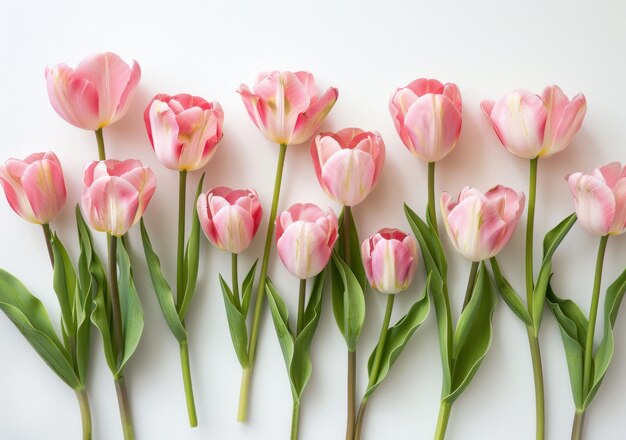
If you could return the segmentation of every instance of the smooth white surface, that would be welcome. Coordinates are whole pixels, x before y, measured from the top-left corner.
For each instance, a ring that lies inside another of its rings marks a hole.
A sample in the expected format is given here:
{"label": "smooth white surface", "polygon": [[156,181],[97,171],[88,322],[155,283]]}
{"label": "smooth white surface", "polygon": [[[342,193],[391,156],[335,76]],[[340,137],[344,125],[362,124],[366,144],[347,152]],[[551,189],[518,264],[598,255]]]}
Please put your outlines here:
{"label": "smooth white surface", "polygon": [[[464,127],[457,149],[438,165],[437,190],[459,191],[466,183],[484,190],[500,182],[527,191],[527,163],[503,150],[479,108],[480,101],[519,87],[539,92],[546,84],[558,83],[570,97],[581,90],[588,98],[588,115],[571,148],[540,164],[536,247],[538,260],[542,235],[574,208],[563,175],[614,160],[626,161],[624,112],[626,67],[624,22],[626,3],[576,0],[511,2],[480,0],[471,2],[293,1],[241,3],[232,1],[112,2],[4,2],[0,16],[0,121],[0,160],[49,149],[56,151],[64,165],[69,193],[67,209],[53,225],[77,257],[72,205],[78,201],[82,166],[97,156],[94,134],[71,127],[57,116],[47,101],[43,68],[63,61],[73,66],[91,52],[110,50],[140,63],[144,75],[127,117],[105,130],[106,149],[111,158],[140,158],[157,172],[158,189],[145,218],[169,279],[174,280],[177,175],[158,164],[145,134],[142,112],[150,97],[158,92],[195,94],[221,102],[225,112],[225,135],[207,171],[206,188],[221,185],[256,188],[268,213],[278,148],[264,139],[249,119],[235,90],[241,82],[252,84],[258,71],[273,69],[310,70],[322,88],[338,86],[339,99],[323,128],[331,130],[354,126],[380,131],[388,146],[388,158],[380,185],[354,212],[363,237],[386,225],[409,229],[402,212],[402,200],[422,214],[426,203],[426,166],[412,157],[400,142],[386,108],[393,89],[424,76],[458,83],[464,99]],[[137,227],[131,233],[132,255],[146,318],[144,337],[126,372],[137,437],[141,440],[198,439],[286,439],[289,431],[291,397],[282,358],[269,313],[265,313],[252,389],[249,424],[235,423],[241,372],[231,345],[216,273],[230,274],[230,258],[203,242],[199,289],[188,317],[192,366],[200,428],[188,429],[177,344],[167,328],[146,273]],[[531,364],[524,327],[500,300],[495,312],[493,346],[470,387],[454,406],[448,432],[448,439],[534,439],[534,399]],[[73,392],[54,375],[4,316],[0,316],[0,439],[79,439],[81,421]],[[371,399],[363,439],[432,439],[438,410],[441,376],[435,321],[433,313],[415,335],[388,378]],[[327,302],[313,349],[314,373],[303,400],[301,440],[343,439],[345,418],[345,347]],[[0,203],[0,266],[18,276],[44,301],[56,325],[59,310],[51,285],[51,275],[40,229],[19,219],[3,199]],[[626,402],[626,318],[619,316],[616,327],[616,353],[601,390],[589,410],[585,425],[586,439],[626,438]],[[546,311],[541,334],[546,385],[547,439],[568,439],[574,409],[560,336],[551,314]],[[555,289],[588,309],[597,241],[576,225],[555,258]],[[89,388],[94,422],[94,440],[121,439],[115,391],[95,329]],[[339,209],[318,187],[306,145],[289,148],[280,207],[299,201],[309,201]],[[365,360],[377,339],[385,298],[369,292],[366,327],[360,340],[359,395],[366,382]],[[509,247],[501,255],[501,265],[513,285],[523,293],[523,220]],[[453,309],[457,317],[470,265],[449,248]],[[626,235],[609,240],[604,287],[618,275],[626,260]],[[297,283],[273,257],[269,272],[294,310]],[[414,286],[397,300],[394,316],[404,314],[424,284],[421,271]],[[261,253],[267,216],[251,249],[242,257],[241,272]],[[193,189],[200,173],[192,174],[190,185]]]}

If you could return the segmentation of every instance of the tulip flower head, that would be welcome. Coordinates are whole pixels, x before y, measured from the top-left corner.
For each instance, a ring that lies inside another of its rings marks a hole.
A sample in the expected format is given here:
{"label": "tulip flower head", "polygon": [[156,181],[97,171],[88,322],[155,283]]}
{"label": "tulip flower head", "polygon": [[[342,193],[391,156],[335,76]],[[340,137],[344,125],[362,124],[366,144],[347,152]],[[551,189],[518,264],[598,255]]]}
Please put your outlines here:
{"label": "tulip flower head", "polygon": [[311,144],[310,151],[318,181],[329,197],[346,206],[354,206],[362,202],[378,182],[385,159],[385,146],[381,136],[375,132],[366,132],[357,128],[347,128],[335,133],[322,133],[316,136]]}
{"label": "tulip flower head", "polygon": [[235,190],[225,187],[217,187],[199,196],[197,204],[197,210],[201,226],[208,239],[214,246],[234,254],[239,254],[249,247],[259,227],[262,216],[262,208],[256,192],[250,189],[241,189]]}
{"label": "tulip flower head", "polygon": [[132,97],[141,76],[141,70],[137,62],[133,61],[132,67],[127,64],[117,55],[109,52],[92,55],[86,58],[74,69],[63,63],[45,70],[49,99],[54,109],[61,117],[74,126],[88,130],[97,130],[113,123],[120,119],[127,111]]}
{"label": "tulip flower head", "polygon": [[624,167],[618,162],[614,162],[607,165],[595,168],[591,174],[574,173],[566,177],[574,199],[576,214],[578,219],[586,230],[595,235],[618,235],[626,232],[626,166]]}
{"label": "tulip flower head", "polygon": [[149,139],[159,161],[172,170],[187,171],[196,170],[205,166],[213,156],[217,145],[223,135],[222,130],[224,115],[223,111],[219,103],[215,102],[210,103],[202,98],[186,94],[171,96],[163,94],[158,94],[150,102],[144,112],[144,119]]}
{"label": "tulip flower head", "polygon": [[476,262],[488,259],[498,254],[509,241],[523,212],[525,201],[524,193],[519,193],[510,188],[499,185],[483,194],[474,188],[466,187],[461,191],[457,201],[452,201],[450,194],[446,192],[442,192],[440,205],[447,233],[454,248],[467,259]]}
{"label": "tulip flower head", "polygon": [[587,108],[585,96],[581,94],[576,95],[570,101],[558,86],[553,85],[545,88],[541,96],[536,95],[526,90],[514,90],[508,93],[497,102],[486,100],[481,103],[482,111],[489,119],[501,143],[512,153],[522,158],[531,159],[538,157],[549,157],[566,148],[581,127]]}
{"label": "tulip flower head", "polygon": [[118,237],[123,236],[143,215],[156,189],[156,182],[155,177],[151,169],[142,165],[139,160],[127,160],[123,161],[111,160],[93,162],[87,165],[83,174],[83,185],[81,200],[81,205],[84,216],[93,228],[98,231],[106,232]]}
{"label": "tulip flower head", "polygon": [[47,224],[57,216],[66,203],[66,190],[62,167],[56,155],[52,152],[32,154],[23,160],[13,159],[7,160],[4,165],[0,165],[0,184],[4,190],[8,203],[16,213],[29,222],[37,224]]}
{"label": "tulip flower head", "polygon": [[276,230],[277,250],[281,260],[290,273],[302,280],[316,276],[325,268],[331,256],[334,244],[338,236],[338,220],[332,210],[325,212],[317,206],[309,203],[305,204],[296,203],[287,210],[279,214],[276,221]]}
{"label": "tulip flower head", "polygon": [[443,84],[437,80],[420,78],[395,91],[390,100],[389,107],[394,124],[398,133],[408,150],[419,159],[429,162],[436,162],[448,155],[457,144],[460,134],[462,122],[462,101],[460,92],[457,86],[452,83]]}
{"label": "tulip flower head", "polygon": [[382,293],[393,294],[406,290],[413,280],[418,262],[418,256],[417,243],[414,237],[400,230],[392,228],[384,228],[364,241],[361,247],[361,255],[367,278],[372,287]]}
{"label": "tulip flower head", "polygon": [[336,102],[338,95],[337,88],[331,87],[319,96],[313,75],[307,72],[284,72],[274,71],[259,74],[252,90],[242,84],[238,90],[248,113],[254,123],[267,139],[278,144],[290,145],[301,144],[311,137],[317,130]]}

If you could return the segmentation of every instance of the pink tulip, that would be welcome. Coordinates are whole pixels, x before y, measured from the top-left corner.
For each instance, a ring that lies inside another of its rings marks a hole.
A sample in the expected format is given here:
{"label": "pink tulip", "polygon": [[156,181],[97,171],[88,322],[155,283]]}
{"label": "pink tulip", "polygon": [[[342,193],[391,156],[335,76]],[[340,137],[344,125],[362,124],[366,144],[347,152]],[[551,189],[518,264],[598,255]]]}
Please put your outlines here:
{"label": "pink tulip", "polygon": [[419,159],[429,162],[439,161],[449,154],[456,145],[460,135],[462,120],[462,101],[460,92],[457,86],[452,83],[443,84],[437,80],[420,78],[412,82],[405,87],[396,89],[390,100],[389,108],[397,131],[406,147]]}
{"label": "pink tulip", "polygon": [[361,248],[362,259],[367,278],[372,287],[382,293],[393,294],[406,290],[413,280],[416,270],[418,259],[417,243],[414,237],[400,230],[391,228],[384,228],[364,241]]}
{"label": "pink tulip", "polygon": [[480,261],[488,259],[498,254],[509,241],[523,212],[525,201],[524,193],[518,193],[510,188],[498,185],[484,194],[474,188],[466,187],[462,190],[456,202],[451,200],[451,196],[446,192],[442,192],[440,204],[445,225],[450,241],[457,251],[466,258],[472,261]]}
{"label": "pink tulip", "polygon": [[537,157],[548,157],[566,148],[581,126],[586,112],[586,100],[583,94],[578,94],[570,101],[558,86],[554,85],[545,88],[541,97],[526,90],[513,90],[496,102],[487,100],[481,103],[481,107],[484,113],[490,120],[494,129],[502,144],[512,153],[522,158],[533,159]]}
{"label": "pink tulip", "polygon": [[595,168],[590,175],[583,174],[579,172],[566,176],[574,199],[576,214],[583,227],[593,234],[600,235],[618,235],[626,232],[626,166],[624,167],[618,162],[614,162],[607,165]]}
{"label": "pink tulip", "polygon": [[205,166],[214,155],[216,147],[222,136],[222,129],[224,114],[220,104],[216,102],[209,103],[202,98],[186,94],[171,96],[158,93],[148,105],[144,113],[144,119],[149,138],[159,160],[168,168],[181,171],[185,170],[189,171],[199,169]]}
{"label": "pink tulip", "polygon": [[316,136],[311,144],[310,151],[318,181],[329,197],[347,206],[354,206],[362,202],[378,182],[385,159],[385,145],[380,135],[375,132],[366,132],[357,128],[347,128],[335,133],[322,133]]}
{"label": "pink tulip", "polygon": [[23,160],[13,159],[7,160],[4,165],[0,167],[0,181],[11,208],[24,219],[35,224],[47,224],[56,217],[64,206],[66,201],[66,190],[62,167],[56,155],[52,152],[32,154]]}
{"label": "pink tulip", "polygon": [[225,187],[217,187],[200,196],[197,203],[197,210],[201,226],[207,237],[214,246],[234,254],[239,254],[249,247],[259,227],[262,216],[262,208],[256,192],[250,189],[235,190]]}
{"label": "pink tulip", "polygon": [[288,210],[283,212],[277,217],[276,230],[277,250],[281,260],[290,273],[300,279],[307,279],[315,276],[325,268],[331,256],[333,247],[338,235],[338,221],[332,210],[325,212],[315,205],[310,203],[302,204],[297,203],[291,206]]}
{"label": "pink tulip", "polygon": [[318,92],[313,75],[307,72],[284,72],[274,71],[259,74],[255,85],[252,91],[247,86],[242,84],[238,91],[241,96],[247,111],[254,123],[267,139],[279,144],[291,145],[303,143],[313,135],[336,102],[338,95],[337,89],[333,87],[329,88],[322,96],[318,96]]}
{"label": "pink tulip", "polygon": [[81,205],[83,213],[90,224],[95,230],[109,233],[115,236],[121,237],[135,224],[139,221],[143,214],[156,189],[156,181],[152,170],[137,160],[127,160],[123,161],[111,160],[93,162],[86,166],[83,176],[84,186],[82,190]]}
{"label": "pink tulip", "polygon": [[117,55],[110,52],[91,55],[81,62],[75,70],[63,63],[51,68],[46,68],[45,73],[49,98],[54,109],[61,117],[74,126],[88,130],[96,130],[113,123],[120,119],[127,111],[133,94],[141,76],[140,66],[134,60],[132,68],[128,65]]}

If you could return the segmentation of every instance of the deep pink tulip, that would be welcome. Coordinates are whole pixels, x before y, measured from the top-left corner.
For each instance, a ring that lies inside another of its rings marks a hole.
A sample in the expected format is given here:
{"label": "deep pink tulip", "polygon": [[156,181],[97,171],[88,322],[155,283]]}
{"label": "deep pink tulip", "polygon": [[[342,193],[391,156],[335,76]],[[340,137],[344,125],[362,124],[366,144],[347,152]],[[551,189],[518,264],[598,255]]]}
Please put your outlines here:
{"label": "deep pink tulip", "polygon": [[311,144],[310,151],[318,181],[329,197],[346,206],[354,206],[362,202],[378,182],[385,159],[385,146],[381,136],[376,132],[365,132],[358,128],[347,128],[334,133],[321,133],[314,138]]}
{"label": "deep pink tulip", "polygon": [[196,205],[201,226],[208,239],[214,246],[234,254],[239,254],[249,247],[257,231],[261,221],[263,211],[256,192],[251,189],[239,189],[235,190],[225,187],[217,187],[200,196]]}
{"label": "deep pink tulip", "polygon": [[141,76],[141,69],[135,60],[131,68],[118,55],[109,52],[92,55],[81,61],[77,68],[73,69],[63,63],[51,68],[45,68],[45,74],[49,99],[54,109],[61,117],[74,126],[88,130],[96,130],[113,123],[120,119],[127,111],[133,94]]}
{"label": "deep pink tulip", "polygon": [[554,85],[545,88],[541,97],[526,90],[514,90],[508,93],[497,102],[486,100],[481,103],[481,107],[484,113],[489,119],[502,144],[512,153],[522,158],[531,159],[538,157],[548,157],[566,148],[581,127],[587,108],[585,96],[581,94],[575,95],[571,102],[558,86]]}
{"label": "deep pink tulip", "polygon": [[435,162],[440,160],[450,153],[457,143],[459,138],[462,124],[462,101],[460,92],[457,86],[452,83],[443,84],[437,80],[420,78],[410,83],[405,87],[397,89],[391,97],[389,105],[390,112],[397,131],[406,147],[418,158],[427,162]]}
{"label": "deep pink tulip", "polygon": [[267,139],[279,144],[292,145],[303,143],[313,135],[336,102],[338,95],[337,89],[333,87],[329,88],[322,96],[318,96],[318,92],[313,75],[307,72],[284,72],[274,71],[259,74],[255,85],[252,91],[247,86],[242,84],[238,91],[241,96],[247,111],[254,123]]}
{"label": "deep pink tulip", "polygon": [[81,205],[84,216],[95,230],[109,233],[115,236],[122,237],[142,217],[156,189],[156,181],[152,170],[137,160],[127,160],[123,161],[111,160],[93,162],[87,165],[84,171],[83,178],[84,185],[82,190]]}
{"label": "deep pink tulip", "polygon": [[588,175],[579,172],[566,176],[574,199],[577,218],[590,233],[597,235],[618,235],[626,232],[626,166],[624,167],[618,162],[614,162],[607,165],[595,168],[592,173]]}
{"label": "deep pink tulip", "polygon": [[391,228],[384,228],[364,241],[361,248],[362,259],[367,278],[372,287],[382,293],[393,294],[406,290],[413,280],[418,262],[418,256],[417,243],[414,237],[400,230]]}
{"label": "deep pink tulip", "polygon": [[306,279],[316,276],[325,268],[331,256],[333,247],[338,235],[338,220],[332,210],[325,212],[314,204],[297,204],[293,205],[286,211],[279,214],[276,221],[276,230],[277,250],[281,260],[290,273],[300,279]]}
{"label": "deep pink tulip", "polygon": [[499,253],[509,241],[523,212],[525,201],[524,193],[519,193],[510,188],[498,185],[483,194],[474,188],[466,187],[461,191],[457,201],[452,201],[450,194],[446,192],[442,192],[440,204],[445,225],[450,241],[457,251],[466,258],[472,261],[480,261],[488,259]]}
{"label": "deep pink tulip", "polygon": [[222,130],[224,114],[220,104],[216,102],[208,102],[202,98],[186,94],[182,94],[171,96],[164,94],[157,94],[145,109],[144,119],[149,139],[159,161],[168,168],[173,170],[186,171],[196,170],[205,166],[214,155],[217,145],[223,134]]}
{"label": "deep pink tulip", "polygon": [[32,154],[23,160],[13,159],[7,160],[4,165],[0,165],[0,183],[4,190],[7,199],[12,209],[25,220],[37,224],[47,224],[57,216],[66,203],[66,190],[62,167],[56,155],[52,152]]}

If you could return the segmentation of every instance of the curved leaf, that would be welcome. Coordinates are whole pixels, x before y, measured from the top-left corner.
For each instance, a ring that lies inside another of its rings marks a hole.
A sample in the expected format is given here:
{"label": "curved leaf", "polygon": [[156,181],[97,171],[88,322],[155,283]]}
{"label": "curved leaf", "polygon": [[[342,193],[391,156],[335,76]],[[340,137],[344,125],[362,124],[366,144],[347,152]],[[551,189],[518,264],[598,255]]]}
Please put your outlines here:
{"label": "curved leaf", "polygon": [[256,259],[251,268],[248,272],[242,283],[241,289],[242,295],[241,313],[242,313],[244,317],[248,316],[249,307],[252,295],[253,287],[258,259]]}
{"label": "curved leaf", "polygon": [[535,335],[539,335],[539,329],[541,324],[545,302],[545,298],[552,274],[552,263],[550,259],[543,262],[533,293],[531,313],[533,324],[533,330]]}
{"label": "curved leaf", "polygon": [[[431,281],[431,277],[428,277],[422,298],[414,303],[407,313],[392,327],[388,330],[387,337],[385,342],[378,373],[375,382],[367,388],[364,398],[368,398],[387,376],[391,368],[405,347],[412,335],[428,316],[430,305],[428,293],[428,287]],[[370,356],[368,363],[368,373],[371,378],[371,371],[378,345],[376,346]]]}
{"label": "curved leaf", "polygon": [[576,214],[574,213],[567,217],[554,228],[547,233],[543,242],[543,260],[550,259],[560,244],[577,220]]}
{"label": "curved leaf", "polygon": [[363,327],[365,318],[365,300],[363,291],[356,277],[344,261],[343,261],[334,250],[331,264],[332,298],[333,310],[337,324],[346,342],[349,351],[355,351],[357,342]]}
{"label": "curved leaf", "polygon": [[346,262],[348,266],[357,279],[364,293],[367,289],[368,283],[361,257],[361,244],[353,215],[350,216],[350,222],[349,226],[350,236],[349,251],[351,258],[346,258],[345,252],[344,235],[344,221],[345,205],[338,220],[339,228],[339,234],[334,249],[344,262]]}
{"label": "curved leaf", "polygon": [[76,323],[75,306],[78,286],[75,272],[66,249],[61,242],[56,234],[52,234],[51,242],[54,258],[54,265],[53,286],[58,299],[61,311],[61,322],[64,339],[68,337],[74,339],[77,325]]}
{"label": "curved leaf", "polygon": [[179,343],[184,343],[187,339],[187,332],[178,314],[170,285],[165,278],[162,272],[159,258],[153,249],[148,233],[145,227],[144,221],[142,218],[140,224],[141,233],[146,261],[153,286],[163,315],[172,333]]}
{"label": "curved leaf", "polygon": [[407,220],[414,234],[417,239],[421,249],[427,274],[433,269],[438,271],[441,279],[446,281],[447,273],[447,263],[445,253],[437,232],[430,226],[426,223],[405,203],[404,209]]}
{"label": "curved leaf", "polygon": [[240,364],[244,369],[248,367],[249,362],[248,357],[248,336],[246,324],[246,318],[238,308],[236,304],[231,290],[220,274],[219,277],[220,284],[223,295],[229,329],[234,348]]}
{"label": "curved leaf", "polygon": [[528,326],[532,324],[531,316],[517,293],[507,280],[503,276],[500,270],[499,266],[495,257],[490,259],[490,260],[495,282],[499,292],[502,297],[511,310]]}

